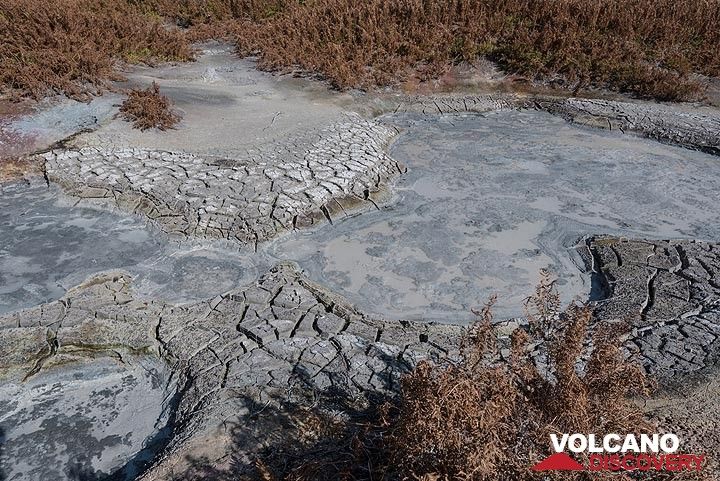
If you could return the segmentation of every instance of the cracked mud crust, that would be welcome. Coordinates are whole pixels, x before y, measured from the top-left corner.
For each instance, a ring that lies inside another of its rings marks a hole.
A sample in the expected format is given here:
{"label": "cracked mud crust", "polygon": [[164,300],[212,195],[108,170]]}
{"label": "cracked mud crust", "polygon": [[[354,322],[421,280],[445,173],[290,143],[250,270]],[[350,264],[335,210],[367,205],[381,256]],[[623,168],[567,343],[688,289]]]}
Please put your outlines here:
{"label": "cracked mud crust", "polygon": [[[0,365],[5,366],[4,378],[14,380],[29,379],[54,365],[101,353],[122,361],[123,357],[139,353],[155,353],[166,361],[175,376],[178,389],[177,407],[173,414],[173,437],[155,469],[147,473],[147,478],[181,458],[180,452],[190,453],[195,442],[217,432],[227,420],[247,417],[254,404],[271,403],[283,398],[296,385],[303,393],[331,390],[359,400],[366,393],[390,393],[396,390],[399,376],[413,366],[418,359],[448,354],[461,331],[459,327],[371,319],[356,311],[342,299],[308,280],[289,265],[278,265],[254,284],[204,302],[182,306],[134,300],[130,294],[130,278],[121,274],[108,274],[90,279],[58,301],[0,318]],[[241,447],[249,453],[258,447],[251,443]]]}
{"label": "cracked mud crust", "polygon": [[[312,133],[295,131],[288,139],[277,139],[243,155],[218,157],[202,154],[108,145],[50,151],[38,157],[44,161],[47,179],[60,185],[70,194],[87,202],[119,207],[124,210],[141,214],[167,233],[186,237],[224,239],[243,245],[255,246],[284,232],[309,226],[343,216],[358,208],[378,206],[376,202],[387,195],[390,182],[406,169],[386,154],[386,149],[397,133],[395,129],[374,120],[366,120],[355,114],[345,114],[345,119]],[[419,112],[429,115],[510,110],[540,110],[559,116],[575,124],[633,133],[664,142],[720,155],[720,115],[661,105],[571,98],[533,97],[528,98],[511,95],[481,95],[409,98],[399,102],[386,100],[384,110],[399,113]]]}
{"label": "cracked mud crust", "polygon": [[48,179],[61,185],[71,194],[82,199],[103,200],[127,210],[144,215],[167,233],[193,237],[226,239],[250,246],[271,239],[284,231],[305,227],[341,216],[361,206],[374,206],[388,181],[405,169],[386,155],[385,149],[397,131],[374,122],[351,116],[346,121],[327,128],[310,137],[287,141],[265,150],[259,150],[239,159],[211,158],[190,154],[126,148],[110,149],[89,147],[79,150],[51,151],[43,155]]}
{"label": "cracked mud crust", "polygon": [[[258,415],[293,397],[310,406],[325,393],[362,407],[377,395],[396,395],[398,378],[420,359],[454,355],[462,328],[456,326],[376,319],[361,312],[339,295],[315,283],[290,264],[279,264],[250,285],[198,302],[202,298],[229,288],[215,286],[183,305],[133,295],[131,276],[121,272],[98,275],[66,293],[60,300],[0,316],[0,377],[9,385],[31,384],[70,367],[102,362],[120,366],[134,365],[134,359],[152,359],[169,372],[161,402],[170,434],[159,446],[159,453],[141,462],[144,480],[171,479],[188,468],[189,459],[205,456],[214,466],[229,462],[231,452],[249,460],[267,441],[271,430],[282,437],[282,426]],[[152,139],[141,149],[133,132],[117,137],[123,126],[93,121],[95,131],[80,135],[75,147],[52,150],[35,158],[44,161],[47,178],[84,204],[110,206],[141,215],[168,234],[192,238],[229,240],[233,245],[255,247],[286,232],[332,221],[363,208],[376,208],[405,167],[386,153],[397,132],[390,118],[368,121],[337,106],[326,116],[312,116],[327,107],[305,112],[314,103],[306,99],[292,107],[293,116],[267,110],[267,91],[274,95],[273,108],[284,109],[286,98],[239,70],[220,82],[213,103],[196,112],[195,130],[210,110],[231,104],[245,112],[246,102],[228,102],[225,93],[246,86],[245,100],[253,99],[252,133],[237,131],[238,139],[226,138],[237,124],[226,125],[193,151],[194,137],[180,143],[183,131],[174,132],[172,140]],[[715,379],[720,336],[720,245],[712,242],[627,240],[617,237],[593,237],[580,246],[592,276],[595,306],[601,318],[627,320],[632,328],[627,344],[644,366],[670,388],[687,380]],[[431,115],[509,110],[541,110],[580,125],[622,131],[713,154],[720,154],[720,115],[645,103],[503,95],[388,98],[352,108]],[[208,78],[220,72],[198,64],[193,90],[177,79],[174,94],[194,108]],[[682,415],[656,402],[658,417],[682,424]],[[699,391],[685,402],[689,413],[708,395]],[[703,426],[692,425],[701,440],[713,439]],[[449,250],[445,236],[434,236],[439,251]],[[487,275],[487,257],[472,261]],[[716,409],[707,412],[709,426],[719,421]],[[632,230],[634,237],[674,235],[639,232]],[[412,211],[428,212],[423,199]],[[410,258],[394,252],[403,268]],[[210,283],[204,272],[191,281]],[[192,135],[208,136],[212,126]],[[654,211],[644,224],[662,217]],[[446,232],[454,233],[441,213]],[[463,223],[459,235],[470,236]],[[598,231],[623,235],[618,229]],[[240,125],[246,120],[236,116],[233,121]],[[218,139],[229,145],[210,145]],[[366,263],[351,267],[368,270]],[[411,236],[426,242],[416,231]]]}
{"label": "cracked mud crust", "polygon": [[[172,436],[143,479],[167,479],[170,473],[187,468],[187,456],[207,453],[219,461],[233,450],[248,458],[262,446],[264,430],[278,427],[257,422],[257,410],[271,405],[276,407],[289,396],[301,396],[308,403],[315,393],[329,392],[361,404],[377,393],[388,395],[396,392],[398,378],[420,359],[454,355],[462,328],[455,326],[371,319],[354,309],[343,299],[305,278],[291,264],[279,264],[253,284],[203,302],[179,306],[152,301],[138,301],[130,293],[131,279],[120,272],[93,277],[58,301],[0,317],[0,365],[5,366],[3,378],[13,380],[32,379],[57,365],[100,355],[121,361],[135,354],[152,354],[164,360],[174,377],[178,392],[173,399]],[[718,349],[717,337],[720,331],[719,247],[715,244],[695,242],[651,242],[598,237],[587,241],[588,262],[605,290],[606,299],[597,303],[598,312],[607,319],[634,312],[629,346],[639,352],[642,365],[662,379],[677,380],[712,368]],[[233,423],[233,442],[226,423]],[[244,444],[237,445],[238,431]]]}
{"label": "cracked mud crust", "polygon": [[690,241],[648,241],[598,237],[588,241],[588,263],[606,299],[598,302],[596,310],[601,319],[620,319],[628,322],[633,330],[628,346],[650,372],[666,383],[686,383],[688,379],[700,379],[700,375],[715,372],[720,348],[720,244]]}

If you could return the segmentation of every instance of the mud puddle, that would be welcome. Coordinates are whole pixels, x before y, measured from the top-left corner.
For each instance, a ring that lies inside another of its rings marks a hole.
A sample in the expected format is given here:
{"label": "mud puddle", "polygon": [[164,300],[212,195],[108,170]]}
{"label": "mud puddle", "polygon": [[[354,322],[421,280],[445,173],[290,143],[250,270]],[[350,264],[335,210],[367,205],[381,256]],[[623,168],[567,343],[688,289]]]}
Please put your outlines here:
{"label": "mud puddle", "polygon": [[314,232],[298,232],[275,242],[268,250],[275,257],[297,261],[311,277],[346,296],[362,310],[388,318],[465,321],[471,317],[470,308],[482,305],[493,293],[498,296],[495,312],[497,318],[523,315],[522,304],[537,283],[541,268],[555,273],[563,300],[587,299],[592,281],[577,253],[579,239],[586,235],[609,234],[652,239],[679,238],[720,240],[720,211],[716,194],[720,189],[720,162],[717,157],[622,134],[573,126],[550,114],[512,111],[477,115],[436,117],[391,116],[385,120],[405,130],[391,148],[391,155],[409,167],[409,172],[397,181],[395,201],[377,211],[322,227]]}
{"label": "mud puddle", "polygon": [[58,188],[41,185],[29,186],[18,183],[0,189],[0,313],[33,306],[61,298],[68,289],[80,283],[89,275],[109,269],[124,269],[134,276],[138,287],[144,296],[169,298],[181,302],[206,298],[250,282],[256,278],[257,272],[250,259],[240,256],[230,256],[220,249],[183,245],[168,240],[148,227],[146,222],[137,217],[90,208],[73,206],[73,200],[61,194]]}

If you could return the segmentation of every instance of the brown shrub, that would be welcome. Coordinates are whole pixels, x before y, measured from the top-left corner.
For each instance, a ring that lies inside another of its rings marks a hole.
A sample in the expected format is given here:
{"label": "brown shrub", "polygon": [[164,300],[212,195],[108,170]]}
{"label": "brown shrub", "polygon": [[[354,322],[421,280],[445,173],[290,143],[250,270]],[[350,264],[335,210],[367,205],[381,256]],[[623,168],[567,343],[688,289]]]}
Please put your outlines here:
{"label": "brown shrub", "polygon": [[[489,57],[508,73],[572,89],[603,87],[664,100],[687,100],[701,97],[705,84],[697,75],[720,76],[720,0],[695,1],[653,0],[369,0],[361,3],[351,0],[73,0],[4,0],[0,5],[0,88],[38,97],[54,91],[74,96],[95,92],[115,75],[113,67],[115,60],[190,59],[189,41],[236,37],[241,54],[260,53],[260,66],[272,70],[298,69],[322,74],[337,87],[373,87],[438,77],[455,64]],[[189,28],[183,32],[163,27],[160,18],[171,19],[177,26]]]}
{"label": "brown shrub", "polygon": [[322,72],[338,87],[366,87],[389,84],[415,77],[426,79],[438,76],[453,64],[485,56],[497,62],[505,71],[574,88],[592,86],[608,87],[646,97],[680,100],[695,98],[702,92],[702,85],[691,74],[717,76],[720,72],[720,1],[678,2],[671,0],[562,0],[416,0],[355,2],[351,0],[315,0],[310,2],[288,2],[281,11],[264,20],[247,22],[238,42],[241,53],[260,52],[262,66],[270,70],[297,66],[309,72]]}
{"label": "brown shrub", "polygon": [[136,6],[143,12],[172,19],[180,27],[191,27],[218,22],[222,22],[230,20],[262,20],[273,16],[283,10],[289,5],[297,2],[297,0],[127,0],[131,4]]}
{"label": "brown shrub", "polygon": [[108,86],[108,80],[118,77],[115,67],[119,60],[131,62],[149,62],[168,60],[187,60],[193,57],[187,41],[181,33],[167,28],[158,17],[143,14],[125,0],[3,0],[0,4],[0,94],[26,95],[38,99],[49,94],[62,93],[74,98],[83,98],[99,92]]}
{"label": "brown shrub", "polygon": [[168,19],[178,27],[182,28],[186,40],[190,42],[196,42],[214,39],[233,42],[242,33],[242,25],[246,22],[256,22],[271,17],[285,8],[286,4],[292,3],[298,0],[127,0],[128,3],[146,15]]}
{"label": "brown shrub", "polygon": [[[423,362],[402,383],[403,403],[390,440],[391,461],[407,479],[419,479],[424,475],[443,480],[512,480],[557,479],[590,480],[589,473],[570,474],[534,473],[530,467],[551,453],[549,433],[646,433],[654,428],[631,397],[647,394],[649,386],[642,369],[626,360],[622,353],[618,336],[605,329],[595,331],[589,355],[585,347],[592,315],[588,306],[572,305],[562,312],[556,293],[546,279],[540,286],[531,303],[530,330],[517,329],[512,335],[509,362],[502,360],[498,353],[497,336],[491,324],[490,307],[485,309],[481,318],[465,338],[461,362],[438,367]],[[623,476],[593,473],[592,479],[631,479]]]}
{"label": "brown shrub", "polygon": [[154,81],[151,86],[144,90],[136,89],[130,91],[127,98],[120,107],[120,111],[123,119],[128,121],[133,122],[133,127],[144,131],[151,128],[156,128],[163,131],[172,127],[179,122],[181,118],[177,113],[173,112],[170,100],[165,96],[160,93],[159,87]]}

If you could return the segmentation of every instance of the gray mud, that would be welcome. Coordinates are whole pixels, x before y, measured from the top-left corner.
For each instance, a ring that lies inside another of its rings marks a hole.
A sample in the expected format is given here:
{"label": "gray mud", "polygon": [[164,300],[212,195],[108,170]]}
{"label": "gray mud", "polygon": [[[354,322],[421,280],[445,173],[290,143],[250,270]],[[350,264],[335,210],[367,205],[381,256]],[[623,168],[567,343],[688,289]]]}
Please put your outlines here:
{"label": "gray mud", "polygon": [[494,314],[500,319],[522,315],[522,302],[538,282],[540,269],[548,269],[557,276],[561,295],[566,302],[577,296],[585,301],[591,289],[589,275],[574,251],[583,236],[603,234],[655,239],[682,238],[713,240],[720,238],[720,217],[716,194],[720,189],[720,164],[717,157],[622,134],[575,126],[544,112],[506,111],[479,115],[445,116],[390,116],[385,120],[405,129],[391,149],[390,155],[409,169],[395,184],[396,200],[377,211],[308,232],[297,232],[276,242],[268,249],[275,257],[296,260],[311,278],[344,294],[363,311],[390,318],[459,321],[470,319],[470,308],[483,304],[493,293],[499,295]]}
{"label": "gray mud", "polygon": [[67,199],[59,198],[58,189],[39,185],[31,187],[20,184],[3,187],[0,193],[0,312],[7,312],[21,308],[33,306],[61,297],[69,288],[82,282],[89,274],[115,267],[126,267],[140,263],[158,252],[162,248],[160,243],[153,239],[141,220],[128,216],[120,216],[85,208],[73,208]]}
{"label": "gray mud", "polygon": [[[280,221],[273,215],[232,214],[242,221],[272,228],[257,246],[232,240],[236,217],[221,225],[222,241],[199,235],[203,229],[185,229],[185,236],[171,237],[149,209],[136,216],[120,213],[122,192],[141,205],[144,197],[169,207],[157,218],[174,217],[182,187],[202,174],[249,168],[235,158],[220,164],[197,160],[198,170],[175,178],[176,157],[152,151],[122,151],[125,169],[116,175],[118,151],[97,149],[89,156],[62,151],[55,171],[85,197],[81,206],[54,186],[17,184],[0,187],[0,312],[29,309],[0,316],[0,369],[8,370],[0,388],[0,479],[136,479],[163,479],[204,447],[219,461],[231,444],[225,421],[238,419],[243,444],[234,448],[245,457],[268,433],[252,414],[303,381],[306,389],[357,398],[361,392],[396,393],[398,377],[420,359],[454,352],[460,328],[423,322],[393,322],[393,318],[464,323],[492,293],[500,297],[494,313],[500,319],[522,315],[522,300],[532,292],[542,268],[555,273],[563,300],[587,299],[595,287],[585,262],[592,262],[606,297],[601,312],[611,317],[637,313],[635,348],[646,368],[669,379],[704,372],[715,363],[719,346],[717,244],[694,241],[720,239],[718,200],[720,169],[717,157],[619,133],[579,127],[551,114],[526,111],[504,112],[447,116],[408,114],[387,116],[381,121],[403,129],[387,156],[379,144],[369,153],[352,143],[352,151],[409,168],[394,183],[388,202],[360,198],[371,211],[346,210],[329,192],[318,201],[302,193],[322,170],[336,177],[344,142],[308,151],[301,142],[286,155],[254,159],[255,171],[238,191],[239,206],[267,204],[263,197],[297,186],[295,202],[322,210],[324,217],[304,224]],[[217,209],[228,209],[225,184],[213,179],[187,199],[183,215],[207,212],[213,227]],[[279,164],[291,174],[307,166],[307,177],[293,182],[259,182]],[[307,162],[307,151],[332,161],[330,169]],[[380,172],[368,180],[384,194],[387,180]],[[651,242],[646,239],[694,239],[687,242]],[[182,390],[167,382],[172,370]],[[125,179],[127,185],[112,186],[113,179]],[[158,353],[163,360],[134,353]],[[97,201],[112,212],[92,207]],[[108,272],[80,283],[95,272]],[[340,208],[328,211],[333,198]]]}
{"label": "gray mud", "polygon": [[141,218],[72,205],[73,200],[61,194],[57,188],[40,184],[32,186],[17,183],[0,188],[0,313],[25,308],[58,299],[70,288],[80,283],[91,274],[111,269],[124,269],[135,275],[142,292],[147,296],[164,297],[180,302],[200,299],[226,291],[255,279],[257,270],[241,256],[234,258],[216,249],[176,245],[146,226]]}
{"label": "gray mud", "polygon": [[162,442],[167,415],[169,372],[164,363],[155,357],[126,358],[122,363],[117,360],[105,358],[64,367],[44,370],[22,383],[5,383],[0,386],[0,430],[3,434],[0,470],[7,480],[102,480],[112,473],[115,480],[133,479],[152,458],[154,445]]}
{"label": "gray mud", "polygon": [[404,129],[389,153],[410,170],[394,184],[394,198],[377,210],[339,218],[316,229],[297,231],[261,246],[258,252],[225,250],[208,240],[191,247],[150,231],[140,219],[68,205],[52,188],[7,189],[0,198],[0,253],[0,313],[54,299],[93,272],[122,267],[133,275],[138,296],[185,302],[211,297],[251,281],[279,260],[293,260],[313,279],[345,296],[366,313],[386,318],[467,322],[472,316],[470,309],[484,303],[493,293],[499,296],[495,311],[497,318],[521,316],[523,300],[537,283],[541,268],[556,273],[563,300],[586,299],[591,291],[591,278],[576,251],[584,236],[604,234],[637,238],[714,240],[720,238],[720,215],[715,194],[720,190],[720,165],[714,156],[613,132],[576,126],[546,112],[506,111],[494,113],[447,116],[394,115],[383,120]]}

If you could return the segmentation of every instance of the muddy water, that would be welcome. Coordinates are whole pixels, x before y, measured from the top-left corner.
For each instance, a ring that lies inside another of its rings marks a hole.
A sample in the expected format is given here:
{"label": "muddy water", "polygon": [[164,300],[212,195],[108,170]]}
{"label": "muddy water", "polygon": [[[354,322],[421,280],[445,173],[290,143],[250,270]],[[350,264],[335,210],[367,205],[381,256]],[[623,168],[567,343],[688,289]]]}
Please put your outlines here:
{"label": "muddy water", "polygon": [[327,224],[315,230],[292,233],[264,246],[259,253],[230,251],[211,244],[198,245],[168,241],[135,217],[74,206],[54,188],[16,186],[0,191],[0,313],[55,299],[88,275],[102,270],[123,268],[135,276],[135,291],[141,297],[161,297],[177,303],[207,298],[251,281],[278,260],[296,261],[310,277],[350,298],[362,311],[389,318],[465,321],[471,317],[470,309],[483,303],[491,294],[498,294],[497,317],[521,316],[521,302],[532,290],[543,268],[556,273],[563,299],[587,298],[591,286],[575,248],[584,235],[611,234],[653,238],[720,239],[720,211],[717,207],[720,184],[720,164],[716,157],[617,133],[579,128],[549,114],[513,111],[481,115],[434,117],[391,116],[384,119],[404,130],[390,152],[410,170],[396,182],[394,198],[378,210]]}
{"label": "muddy water", "polygon": [[148,297],[167,297],[179,302],[209,297],[254,280],[258,274],[251,258],[240,256],[230,256],[222,250],[193,246],[181,246],[152,231],[144,220],[131,216],[88,208],[74,207],[71,199],[61,194],[57,188],[43,185],[28,186],[21,184],[0,187],[0,314],[58,299],[70,288],[80,283],[89,275],[109,269],[124,269],[133,275],[139,292]]}
{"label": "muddy water", "polygon": [[542,268],[557,274],[561,296],[567,301],[577,296],[585,300],[590,290],[589,280],[575,249],[583,235],[614,234],[650,238],[720,239],[720,198],[720,158],[621,134],[575,127],[550,114],[514,111],[467,116],[429,117],[390,117],[386,120],[405,129],[390,151],[393,157],[408,165],[409,172],[397,182],[395,201],[377,211],[323,227],[311,233],[296,233],[273,244],[269,250],[275,257],[296,260],[314,279],[342,292],[362,309],[385,317],[461,321],[471,318],[470,309],[497,293],[496,316],[503,317],[522,315],[522,301],[532,290]]}

